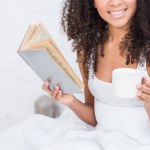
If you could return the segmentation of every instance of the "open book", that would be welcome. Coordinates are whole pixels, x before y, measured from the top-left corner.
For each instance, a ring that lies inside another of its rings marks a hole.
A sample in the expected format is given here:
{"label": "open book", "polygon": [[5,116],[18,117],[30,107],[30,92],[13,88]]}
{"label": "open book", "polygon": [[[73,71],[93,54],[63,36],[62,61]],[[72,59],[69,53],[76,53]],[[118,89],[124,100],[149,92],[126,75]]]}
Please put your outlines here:
{"label": "open book", "polygon": [[63,92],[72,94],[75,93],[83,93],[84,84],[73,70],[61,53],[58,48],[55,42],[50,35],[46,29],[43,25],[43,24],[39,23],[39,24],[30,25],[25,35],[21,45],[19,48],[18,53],[24,60],[40,78],[44,81],[49,80],[50,82],[50,88],[54,88],[56,84],[58,84]]}

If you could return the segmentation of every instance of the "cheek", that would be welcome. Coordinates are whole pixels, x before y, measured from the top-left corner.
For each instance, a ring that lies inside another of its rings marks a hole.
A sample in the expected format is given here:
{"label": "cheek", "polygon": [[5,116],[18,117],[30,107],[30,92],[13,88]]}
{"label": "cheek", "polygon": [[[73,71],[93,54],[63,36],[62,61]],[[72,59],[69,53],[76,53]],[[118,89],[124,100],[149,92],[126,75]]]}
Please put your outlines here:
{"label": "cheek", "polygon": [[106,9],[105,11],[101,11],[103,10],[101,9],[96,10],[98,11],[99,15],[104,21],[109,22],[110,22],[110,19],[108,15]]}
{"label": "cheek", "polygon": [[99,8],[98,10],[97,8],[98,14],[99,12],[100,17],[104,19],[106,16],[106,12]]}
{"label": "cheek", "polygon": [[137,6],[137,0],[128,0],[128,6],[130,6],[131,14],[134,14],[136,12]]}
{"label": "cheek", "polygon": [[97,5],[96,3],[96,8],[101,18],[103,18],[105,21],[106,15],[107,17],[107,12],[105,8],[106,8],[105,4],[101,4],[103,3],[99,4],[99,2]]}
{"label": "cheek", "polygon": [[94,3],[95,8],[99,11],[97,12],[101,12],[104,11],[105,7],[106,7],[106,3],[105,0],[95,0]]}

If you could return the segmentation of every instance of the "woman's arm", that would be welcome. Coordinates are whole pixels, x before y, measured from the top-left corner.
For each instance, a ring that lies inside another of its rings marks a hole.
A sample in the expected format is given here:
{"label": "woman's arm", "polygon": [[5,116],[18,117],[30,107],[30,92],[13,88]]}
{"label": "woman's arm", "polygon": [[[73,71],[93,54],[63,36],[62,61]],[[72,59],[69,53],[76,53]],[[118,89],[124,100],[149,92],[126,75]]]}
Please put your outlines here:
{"label": "woman's arm", "polygon": [[82,64],[83,63],[79,63],[79,66],[83,80],[85,86],[84,91],[85,99],[85,103],[83,103],[80,101],[73,95],[63,93],[60,89],[59,86],[57,86],[53,89],[50,89],[49,86],[50,83],[48,81],[44,83],[42,88],[47,92],[48,92],[51,97],[55,100],[69,107],[80,119],[89,124],[93,126],[96,126],[97,124],[96,117],[95,119],[94,106],[94,98],[90,91],[89,90],[88,85],[88,81],[85,77],[83,73]]}
{"label": "woman's arm", "polygon": [[74,102],[69,104],[68,107],[74,111],[78,117],[87,123],[93,126],[96,126],[97,124],[96,117],[95,119],[94,104],[94,98],[90,91],[89,92],[88,84],[88,80],[85,78],[82,67],[82,63],[78,63],[80,70],[83,80],[83,81],[85,85],[84,91],[85,99],[85,103],[80,102],[80,101],[75,98]]}
{"label": "woman's arm", "polygon": [[74,102],[68,105],[67,106],[74,111],[75,114],[82,120],[90,125],[95,126],[97,125],[97,122],[95,116],[94,110],[94,106],[92,104],[88,103],[83,103],[77,99],[74,101]]}

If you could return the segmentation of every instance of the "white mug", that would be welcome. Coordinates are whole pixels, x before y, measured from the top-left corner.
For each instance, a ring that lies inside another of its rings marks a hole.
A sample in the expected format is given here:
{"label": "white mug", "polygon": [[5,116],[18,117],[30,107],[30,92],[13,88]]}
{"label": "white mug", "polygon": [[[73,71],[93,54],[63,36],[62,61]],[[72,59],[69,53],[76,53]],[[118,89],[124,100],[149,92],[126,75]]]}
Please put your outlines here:
{"label": "white mug", "polygon": [[113,90],[114,94],[118,97],[128,99],[137,97],[136,96],[138,91],[137,86],[137,85],[141,83],[142,79],[142,74],[138,71],[140,70],[129,68],[117,68],[112,71],[112,82]]}

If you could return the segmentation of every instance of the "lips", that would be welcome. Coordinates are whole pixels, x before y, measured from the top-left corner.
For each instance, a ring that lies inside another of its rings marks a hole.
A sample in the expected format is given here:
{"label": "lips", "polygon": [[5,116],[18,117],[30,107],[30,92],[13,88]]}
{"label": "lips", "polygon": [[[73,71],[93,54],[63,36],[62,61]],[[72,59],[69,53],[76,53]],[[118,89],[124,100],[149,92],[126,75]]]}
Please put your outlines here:
{"label": "lips", "polygon": [[118,10],[108,11],[109,14],[115,17],[123,15],[127,9],[121,9],[123,10]]}

